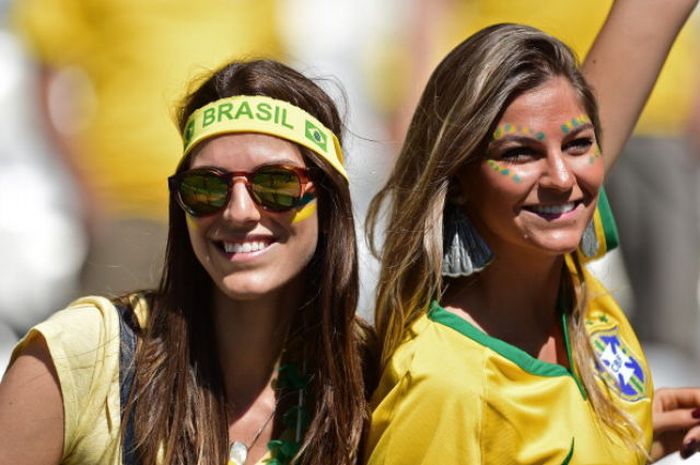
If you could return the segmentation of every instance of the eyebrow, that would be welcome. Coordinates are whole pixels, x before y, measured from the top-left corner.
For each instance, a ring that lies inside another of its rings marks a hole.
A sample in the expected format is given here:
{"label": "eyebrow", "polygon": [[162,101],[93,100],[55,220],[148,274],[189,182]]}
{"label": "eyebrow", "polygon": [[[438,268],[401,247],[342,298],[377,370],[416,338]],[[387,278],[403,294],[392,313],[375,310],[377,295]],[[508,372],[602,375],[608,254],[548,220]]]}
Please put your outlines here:
{"label": "eyebrow", "polygon": [[489,146],[499,146],[511,142],[515,142],[523,144],[529,144],[533,142],[540,143],[544,142],[544,138],[538,138],[534,136],[530,136],[518,134],[506,134],[497,139],[491,139]]}
{"label": "eyebrow", "polygon": [[590,121],[583,124],[577,126],[573,128],[564,134],[565,137],[568,138],[581,132],[590,129],[595,131],[595,127]]}
{"label": "eyebrow", "polygon": [[[544,142],[544,134],[542,131],[532,132],[531,135],[521,132],[513,132],[499,135],[499,137],[493,138],[497,131],[494,131],[489,145],[497,144],[501,144],[509,142],[515,142],[526,143],[534,141],[539,142]],[[595,126],[590,122],[585,122],[574,127],[563,135],[567,138],[576,135],[585,130],[595,130]],[[541,133],[542,137],[538,137]]]}
{"label": "eyebrow", "polygon": [[[309,165],[301,164],[297,161],[290,160],[282,158],[283,159],[278,159],[268,160],[263,162],[256,165],[250,170],[244,170],[242,171],[252,172],[264,167],[273,166],[282,166],[305,169],[309,168],[314,165]],[[206,165],[196,166],[197,167],[190,166],[189,170],[190,169],[205,169],[212,168],[232,172],[237,170],[230,170],[220,165],[214,164],[204,164]]]}
{"label": "eyebrow", "polygon": [[583,126],[587,124],[591,124],[590,118],[585,114],[581,114],[570,119],[561,124],[560,128],[564,134],[568,134],[573,131],[577,128]]}
{"label": "eyebrow", "polygon": [[503,123],[494,130],[491,135],[492,140],[496,141],[511,136],[523,136],[536,139],[537,140],[544,140],[545,136],[544,132],[540,131],[535,131],[529,127],[508,123]]}
{"label": "eyebrow", "polygon": [[293,166],[302,167],[300,168],[309,167],[303,162],[299,162],[299,161],[286,158],[272,158],[274,159],[264,161],[255,166],[273,166],[278,165]]}

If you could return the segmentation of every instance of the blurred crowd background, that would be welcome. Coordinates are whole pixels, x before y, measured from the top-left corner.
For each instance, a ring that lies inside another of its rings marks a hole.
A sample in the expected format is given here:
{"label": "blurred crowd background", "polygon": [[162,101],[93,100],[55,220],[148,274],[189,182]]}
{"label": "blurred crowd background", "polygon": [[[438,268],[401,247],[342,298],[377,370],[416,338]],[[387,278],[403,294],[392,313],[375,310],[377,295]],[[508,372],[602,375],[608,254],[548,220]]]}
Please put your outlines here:
{"label": "blurred crowd background", "polygon": [[[317,79],[339,102],[347,121],[345,148],[357,218],[358,237],[363,237],[363,219],[369,202],[391,168],[416,101],[431,70],[454,45],[483,26],[498,22],[521,22],[544,29],[568,43],[583,58],[606,15],[612,0],[562,1],[497,0],[37,0],[0,0],[0,349],[0,367],[5,367],[12,345],[26,329],[81,294],[112,294],[156,285],[165,242],[167,213],[167,178],[179,160],[181,143],[174,123],[177,105],[190,81],[232,58],[273,57]],[[628,312],[649,353],[657,385],[700,385],[700,317],[698,306],[700,255],[700,198],[697,185],[700,160],[700,19],[697,10],[676,43],[633,137],[606,184],[621,235],[621,249],[592,265]],[[377,264],[361,240],[361,314],[370,319]]]}

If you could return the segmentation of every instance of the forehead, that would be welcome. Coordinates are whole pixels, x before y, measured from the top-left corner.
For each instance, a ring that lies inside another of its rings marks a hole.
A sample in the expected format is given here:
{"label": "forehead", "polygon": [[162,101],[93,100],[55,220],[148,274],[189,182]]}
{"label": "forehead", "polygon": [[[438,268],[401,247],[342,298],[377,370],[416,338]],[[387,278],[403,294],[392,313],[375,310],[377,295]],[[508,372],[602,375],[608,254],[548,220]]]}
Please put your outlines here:
{"label": "forehead", "polygon": [[565,122],[586,113],[580,97],[568,80],[562,77],[553,77],[540,86],[516,97],[506,109],[498,125],[507,123],[516,124],[538,130],[545,130],[552,127],[558,128]]}
{"label": "forehead", "polygon": [[262,164],[281,164],[295,166],[305,166],[305,162],[297,145],[284,139],[264,134],[252,133],[242,133],[238,134],[227,134],[215,137],[203,143],[192,155],[191,167],[208,166],[216,166],[226,168],[230,170],[246,170]]}

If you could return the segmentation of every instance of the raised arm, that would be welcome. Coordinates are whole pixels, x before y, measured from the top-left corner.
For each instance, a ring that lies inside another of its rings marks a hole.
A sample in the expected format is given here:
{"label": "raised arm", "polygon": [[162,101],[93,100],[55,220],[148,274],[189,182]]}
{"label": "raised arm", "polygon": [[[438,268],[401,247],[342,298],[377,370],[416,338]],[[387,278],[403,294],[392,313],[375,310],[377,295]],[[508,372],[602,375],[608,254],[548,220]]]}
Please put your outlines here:
{"label": "raised arm", "polygon": [[607,170],[611,167],[631,134],[674,41],[692,11],[699,0],[615,0],[607,19],[597,37],[583,64],[583,71],[588,81],[596,91],[600,108],[601,122],[604,132],[602,149]]}

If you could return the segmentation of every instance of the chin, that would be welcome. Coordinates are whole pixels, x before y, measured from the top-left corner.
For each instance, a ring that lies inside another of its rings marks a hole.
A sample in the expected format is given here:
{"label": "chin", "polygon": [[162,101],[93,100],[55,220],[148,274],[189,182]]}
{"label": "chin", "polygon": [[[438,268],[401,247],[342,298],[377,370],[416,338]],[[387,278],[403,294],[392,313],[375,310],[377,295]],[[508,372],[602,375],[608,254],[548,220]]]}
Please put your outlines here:
{"label": "chin", "polygon": [[227,285],[223,283],[219,286],[219,290],[228,298],[235,301],[250,301],[257,300],[269,294],[273,291],[267,286],[246,285],[242,283],[238,283],[235,285]]}
{"label": "chin", "polygon": [[562,255],[573,252],[579,246],[582,236],[583,231],[579,231],[577,227],[576,230],[561,231],[531,232],[526,236],[530,247],[550,256],[555,255]]}
{"label": "chin", "polygon": [[238,274],[225,277],[218,284],[219,290],[226,296],[232,300],[237,301],[254,301],[281,292],[288,288],[287,284],[293,280],[280,277],[268,276],[242,276]]}
{"label": "chin", "polygon": [[535,247],[539,250],[544,252],[548,255],[552,255],[557,256],[564,255],[575,251],[579,244],[580,238],[579,240],[573,241],[545,241],[535,244]]}
{"label": "chin", "polygon": [[243,302],[246,301],[254,301],[259,299],[267,293],[261,292],[249,289],[234,289],[223,287],[225,288],[220,288],[221,292],[229,299],[233,301]]}

